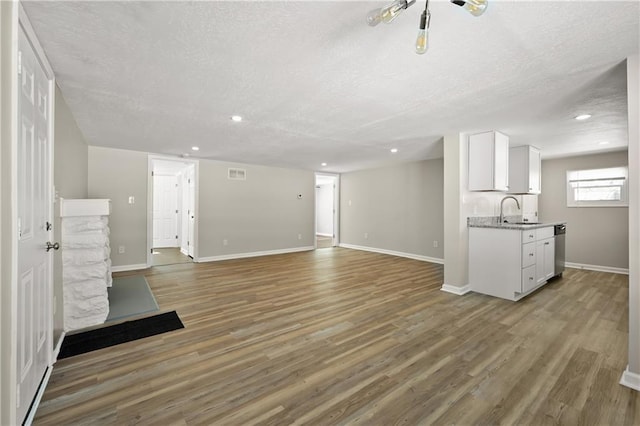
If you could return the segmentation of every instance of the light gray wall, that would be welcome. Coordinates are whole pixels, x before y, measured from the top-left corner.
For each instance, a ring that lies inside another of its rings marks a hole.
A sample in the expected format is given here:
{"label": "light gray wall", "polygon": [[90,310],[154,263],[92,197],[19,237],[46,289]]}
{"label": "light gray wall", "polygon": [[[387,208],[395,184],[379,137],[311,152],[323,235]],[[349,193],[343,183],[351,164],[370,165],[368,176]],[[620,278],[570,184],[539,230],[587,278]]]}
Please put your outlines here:
{"label": "light gray wall", "polygon": [[568,208],[566,202],[566,171],[571,170],[603,168],[628,165],[627,151],[616,152],[546,160],[542,160],[542,193],[539,197],[539,213],[542,221],[567,220],[566,251],[566,262],[626,269],[629,264],[629,240],[628,207],[600,207]]}
{"label": "light gray wall", "polygon": [[[198,257],[202,258],[313,246],[314,221],[314,173],[307,171],[228,163],[201,159],[199,163],[198,216]],[[110,239],[112,264],[118,266],[146,264],[147,226],[147,183],[148,153],[89,146],[88,198],[108,198],[112,200],[112,212],[109,219],[111,231]],[[247,169],[247,181],[233,181],[226,178],[229,166]],[[118,246],[125,246],[125,254],[118,254]],[[135,196],[135,204],[127,204],[130,196]],[[228,244],[223,246],[224,238]]]}
{"label": "light gray wall", "polygon": [[[201,159],[199,166],[199,202],[198,257],[202,258],[313,246],[314,240],[314,200],[315,174],[310,171],[241,164],[235,164]],[[244,168],[247,172],[245,181],[229,180],[227,176],[229,167]],[[226,238],[227,246],[222,244]],[[298,233],[302,238],[298,240]]]}
{"label": "light gray wall", "polygon": [[[444,182],[443,159],[437,159],[401,164],[389,167],[346,173],[341,176],[340,209],[341,243],[394,251],[440,259],[444,258],[443,243],[444,236],[443,225],[443,188]],[[438,241],[438,248],[433,247],[433,240]],[[368,238],[363,237],[368,232]]]}
{"label": "light gray wall", "polygon": [[[67,199],[77,199],[88,198],[88,147],[85,140],[74,119],[59,88],[56,85],[55,94],[54,177],[54,185],[58,196]],[[53,258],[54,280],[53,288],[55,301],[54,328],[54,336],[53,343],[56,344],[63,329],[63,291],[61,251],[56,251]],[[60,242],[61,238],[60,206],[58,202],[54,206],[54,240]]]}
{"label": "light gray wall", "polygon": [[334,197],[333,184],[324,184],[316,186],[316,233],[328,235],[333,235],[333,209]]}
{"label": "light gray wall", "polygon": [[[146,264],[147,228],[147,180],[148,154],[143,152],[88,146],[88,198],[102,198],[111,199],[112,211],[109,219],[110,233],[111,258],[113,266]],[[118,254],[118,246],[125,246],[125,254]],[[129,204],[128,200],[131,195],[135,198],[135,204]]]}

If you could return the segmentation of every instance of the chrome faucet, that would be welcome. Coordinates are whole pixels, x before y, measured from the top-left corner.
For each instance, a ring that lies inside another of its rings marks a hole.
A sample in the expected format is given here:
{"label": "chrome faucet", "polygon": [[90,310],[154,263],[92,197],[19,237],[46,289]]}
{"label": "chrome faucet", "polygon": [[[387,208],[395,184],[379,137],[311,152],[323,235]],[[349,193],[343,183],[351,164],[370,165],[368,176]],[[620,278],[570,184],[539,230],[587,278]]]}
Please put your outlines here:
{"label": "chrome faucet", "polygon": [[506,199],[513,199],[516,203],[518,209],[520,209],[520,205],[517,199],[513,196],[505,196],[501,201],[500,206],[500,210],[499,223],[501,224],[504,222],[503,205]]}

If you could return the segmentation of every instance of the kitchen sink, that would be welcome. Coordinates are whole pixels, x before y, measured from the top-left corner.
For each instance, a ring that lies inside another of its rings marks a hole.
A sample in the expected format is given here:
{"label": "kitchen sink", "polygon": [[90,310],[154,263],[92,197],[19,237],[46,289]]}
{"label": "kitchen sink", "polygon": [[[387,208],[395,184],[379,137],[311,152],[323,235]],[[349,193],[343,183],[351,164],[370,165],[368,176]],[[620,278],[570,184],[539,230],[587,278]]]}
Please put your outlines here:
{"label": "kitchen sink", "polygon": [[503,223],[518,225],[537,225],[541,223],[537,222],[506,222],[506,221]]}

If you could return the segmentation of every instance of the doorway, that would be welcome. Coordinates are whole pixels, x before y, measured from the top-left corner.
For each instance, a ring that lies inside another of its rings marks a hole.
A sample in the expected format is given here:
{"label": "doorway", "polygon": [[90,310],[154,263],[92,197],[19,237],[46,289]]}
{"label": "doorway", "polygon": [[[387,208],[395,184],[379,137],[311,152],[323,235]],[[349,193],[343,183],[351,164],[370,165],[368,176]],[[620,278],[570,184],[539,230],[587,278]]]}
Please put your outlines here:
{"label": "doorway", "polygon": [[339,176],[332,174],[316,173],[315,178],[316,219],[315,222],[315,245],[317,249],[331,248],[338,245],[338,222],[339,180]]}
{"label": "doorway", "polygon": [[149,193],[150,227],[148,241],[148,266],[158,266],[193,262],[195,258],[196,195],[197,163],[192,160],[183,160],[159,157],[150,157],[149,162],[150,174]]}

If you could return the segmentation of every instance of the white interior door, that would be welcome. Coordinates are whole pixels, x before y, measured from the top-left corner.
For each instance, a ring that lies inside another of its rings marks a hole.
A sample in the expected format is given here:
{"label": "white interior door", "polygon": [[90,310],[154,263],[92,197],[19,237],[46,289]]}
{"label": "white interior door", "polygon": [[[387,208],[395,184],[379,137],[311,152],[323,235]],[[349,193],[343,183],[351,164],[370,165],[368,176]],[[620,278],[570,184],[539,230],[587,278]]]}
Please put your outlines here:
{"label": "white interior door", "polygon": [[177,177],[174,175],[154,175],[153,182],[153,248],[166,247],[178,247],[178,196]]}
{"label": "white interior door", "polygon": [[193,258],[195,256],[194,252],[195,222],[195,166],[190,165],[187,172],[188,180],[188,243],[188,255]]}
{"label": "white interior door", "polygon": [[52,253],[46,249],[51,233],[51,196],[52,190],[50,178],[51,156],[51,118],[52,108],[51,97],[53,81],[46,74],[22,28],[19,30],[19,91],[18,110],[19,118],[18,155],[18,259],[17,354],[17,420],[23,421],[50,362],[52,347],[52,317],[51,313],[52,289]]}

